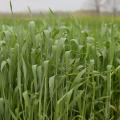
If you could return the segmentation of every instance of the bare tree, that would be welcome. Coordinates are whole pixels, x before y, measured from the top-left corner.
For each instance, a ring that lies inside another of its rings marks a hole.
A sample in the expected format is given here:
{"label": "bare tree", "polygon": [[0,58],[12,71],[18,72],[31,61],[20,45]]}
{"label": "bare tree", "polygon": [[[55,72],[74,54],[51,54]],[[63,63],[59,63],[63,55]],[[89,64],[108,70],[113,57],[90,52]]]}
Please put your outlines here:
{"label": "bare tree", "polygon": [[[117,12],[117,4],[120,4],[119,3],[118,0],[90,0],[88,1],[92,3],[92,7],[93,5],[97,14],[101,14],[100,13],[103,7],[106,11],[109,10],[112,12],[113,12],[114,17],[115,16]],[[109,9],[109,8],[110,8],[111,9]],[[118,3],[117,3],[117,2],[118,2]]]}
{"label": "bare tree", "polygon": [[[110,2],[110,0],[94,0],[95,10],[96,8],[96,13],[98,13],[99,14],[101,10],[101,7],[105,7],[107,3],[108,6]],[[116,0],[112,0],[114,1],[114,5],[115,9],[114,9],[116,12]]]}
{"label": "bare tree", "polygon": [[113,0],[113,15],[116,16],[117,8],[116,4],[116,0]]}
{"label": "bare tree", "polygon": [[98,14],[100,13],[100,1],[102,0],[94,0],[94,2],[97,15]]}
{"label": "bare tree", "polygon": [[95,9],[97,14],[99,14],[101,10],[100,11],[102,4],[107,0],[93,0]]}

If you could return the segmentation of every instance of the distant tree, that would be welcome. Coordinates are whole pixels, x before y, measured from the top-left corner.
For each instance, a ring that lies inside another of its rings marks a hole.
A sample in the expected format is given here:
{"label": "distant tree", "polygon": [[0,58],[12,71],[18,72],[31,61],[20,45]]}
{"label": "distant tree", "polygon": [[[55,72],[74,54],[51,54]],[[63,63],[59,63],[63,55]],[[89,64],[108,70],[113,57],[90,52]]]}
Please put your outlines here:
{"label": "distant tree", "polygon": [[[109,10],[110,7],[110,9],[113,13],[114,17],[116,15],[117,11],[117,5],[118,5],[120,0],[88,0],[89,4],[92,4],[90,5],[94,7],[97,14],[101,14],[100,13],[103,7],[106,11]],[[108,8],[108,9],[107,10],[107,8]]]}
{"label": "distant tree", "polygon": [[100,11],[102,4],[103,3],[107,0],[93,0],[93,2],[95,9],[96,13],[99,14],[101,10]]}
{"label": "distant tree", "polygon": [[94,2],[97,15],[98,14],[100,13],[100,4],[101,0],[94,0]]}
{"label": "distant tree", "polygon": [[116,16],[117,8],[116,4],[118,4],[116,2],[118,1],[114,0],[113,1],[113,15]]}

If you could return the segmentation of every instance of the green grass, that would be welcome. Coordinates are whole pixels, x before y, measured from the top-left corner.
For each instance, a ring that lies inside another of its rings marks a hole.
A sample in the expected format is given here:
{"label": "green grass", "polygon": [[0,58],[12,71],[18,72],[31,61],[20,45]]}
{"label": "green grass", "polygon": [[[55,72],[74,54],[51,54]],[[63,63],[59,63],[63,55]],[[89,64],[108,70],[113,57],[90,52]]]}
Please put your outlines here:
{"label": "green grass", "polygon": [[118,18],[115,19],[110,17],[99,17],[99,20],[96,20],[97,17],[93,18],[89,17],[76,18],[72,17],[56,17],[51,15],[48,17],[42,18],[38,18],[33,20],[25,19],[9,19],[5,18],[0,20],[0,90],[0,120],[119,120],[120,118],[120,23]]}

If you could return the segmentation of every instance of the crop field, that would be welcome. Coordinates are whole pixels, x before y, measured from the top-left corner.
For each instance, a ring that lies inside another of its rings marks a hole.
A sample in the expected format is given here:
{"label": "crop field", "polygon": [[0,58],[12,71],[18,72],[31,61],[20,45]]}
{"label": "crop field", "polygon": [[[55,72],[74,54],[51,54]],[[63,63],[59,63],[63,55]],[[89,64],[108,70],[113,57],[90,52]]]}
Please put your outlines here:
{"label": "crop field", "polygon": [[33,19],[23,19],[21,20],[4,18],[6,19],[0,19],[0,120],[120,120],[120,24],[119,19],[107,18],[93,18],[81,17],[83,18],[75,17],[55,17],[49,16],[49,17]]}

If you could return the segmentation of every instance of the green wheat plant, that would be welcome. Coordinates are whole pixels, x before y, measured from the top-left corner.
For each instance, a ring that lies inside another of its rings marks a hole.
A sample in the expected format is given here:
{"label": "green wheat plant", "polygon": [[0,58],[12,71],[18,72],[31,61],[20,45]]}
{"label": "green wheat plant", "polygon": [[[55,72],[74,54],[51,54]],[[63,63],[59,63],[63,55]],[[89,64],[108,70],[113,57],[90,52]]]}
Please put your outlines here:
{"label": "green wheat plant", "polygon": [[[28,20],[9,20],[1,21],[0,26],[0,96],[0,120],[119,120],[120,116],[120,34],[119,27],[120,29],[119,20],[114,22],[110,20],[103,19],[97,21],[91,18],[83,18],[61,17],[56,18],[56,16],[52,17],[48,17],[42,18],[35,20],[28,21]],[[12,10],[12,4],[11,6],[11,12]],[[52,10],[51,12],[52,16],[53,14]]]}

